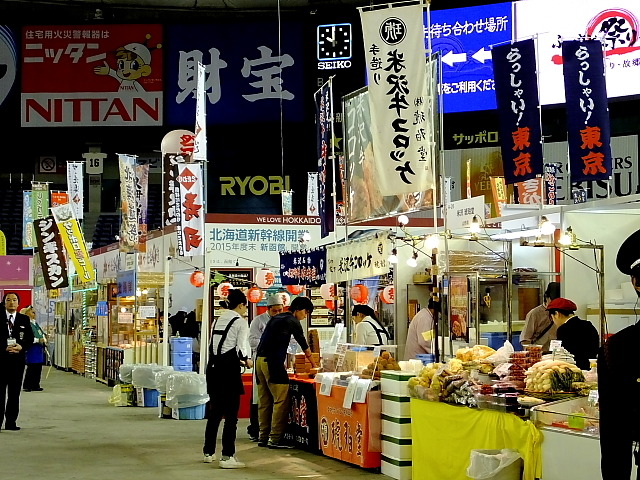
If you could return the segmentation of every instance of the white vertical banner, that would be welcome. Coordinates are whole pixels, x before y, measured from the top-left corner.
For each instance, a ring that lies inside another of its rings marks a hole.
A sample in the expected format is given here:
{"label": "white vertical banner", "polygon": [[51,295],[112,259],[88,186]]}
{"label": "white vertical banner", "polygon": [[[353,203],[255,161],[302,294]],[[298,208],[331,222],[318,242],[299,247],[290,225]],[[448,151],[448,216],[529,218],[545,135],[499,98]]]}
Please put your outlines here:
{"label": "white vertical banner", "polygon": [[67,162],[67,178],[69,203],[70,203],[75,217],[78,221],[83,219],[84,202],[83,179],[83,170],[84,162]]}
{"label": "white vertical banner", "polygon": [[138,248],[138,218],[137,199],[136,176],[135,168],[136,160],[136,156],[119,154],[119,161],[121,192],[121,207],[122,211],[119,246],[120,244],[120,251],[132,252]]}
{"label": "white vertical banner", "polygon": [[203,194],[202,165],[198,163],[193,163],[189,164],[177,164],[178,173],[176,180],[179,187],[179,193],[180,223],[178,227],[177,249],[180,256],[191,256],[204,255],[204,237],[205,233],[204,224]]}
{"label": "white vertical banner", "polygon": [[207,161],[207,155],[206,122],[205,82],[206,74],[204,65],[198,61],[197,72],[196,97],[196,110],[195,129],[194,150],[192,158],[193,161]]}
{"label": "white vertical banner", "polygon": [[319,216],[318,207],[318,172],[308,172],[307,199],[307,216]]}
{"label": "white vertical banner", "polygon": [[374,158],[374,173],[382,196],[405,194],[427,190],[433,187],[433,177],[431,149],[433,122],[425,113],[431,111],[427,83],[427,72],[424,41],[423,7],[422,2],[416,5],[365,11],[361,11],[361,17],[368,77],[369,101],[371,115]]}

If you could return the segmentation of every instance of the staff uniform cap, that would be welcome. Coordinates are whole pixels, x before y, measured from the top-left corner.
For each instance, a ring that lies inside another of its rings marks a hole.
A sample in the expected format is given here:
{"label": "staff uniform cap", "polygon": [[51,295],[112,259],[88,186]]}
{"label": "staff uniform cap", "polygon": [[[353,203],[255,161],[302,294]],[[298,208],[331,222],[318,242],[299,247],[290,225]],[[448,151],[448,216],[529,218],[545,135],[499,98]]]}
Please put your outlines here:
{"label": "staff uniform cap", "polygon": [[627,238],[622,244],[619,249],[616,260],[616,265],[619,270],[626,275],[630,275],[634,267],[640,265],[640,229]]}
{"label": "staff uniform cap", "polygon": [[277,294],[273,294],[268,296],[267,301],[267,307],[278,305],[283,305],[283,301],[281,297]]}
{"label": "staff uniform cap", "polygon": [[575,312],[577,308],[576,304],[570,300],[561,297],[553,300],[547,305],[546,309],[547,311],[552,310],[561,310]]}

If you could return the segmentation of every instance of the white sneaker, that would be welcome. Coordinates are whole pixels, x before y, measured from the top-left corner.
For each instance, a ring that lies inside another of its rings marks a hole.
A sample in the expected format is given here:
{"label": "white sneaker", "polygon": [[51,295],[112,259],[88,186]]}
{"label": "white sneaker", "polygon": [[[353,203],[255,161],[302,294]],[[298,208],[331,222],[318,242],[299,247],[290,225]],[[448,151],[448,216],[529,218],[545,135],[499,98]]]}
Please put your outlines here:
{"label": "white sneaker", "polygon": [[242,468],[246,467],[245,463],[238,461],[235,456],[231,456],[233,457],[230,457],[226,460],[220,459],[219,464],[220,468],[229,469],[233,469]]}
{"label": "white sneaker", "polygon": [[214,459],[214,455],[210,455],[204,454],[204,457],[203,462],[206,463],[212,463]]}

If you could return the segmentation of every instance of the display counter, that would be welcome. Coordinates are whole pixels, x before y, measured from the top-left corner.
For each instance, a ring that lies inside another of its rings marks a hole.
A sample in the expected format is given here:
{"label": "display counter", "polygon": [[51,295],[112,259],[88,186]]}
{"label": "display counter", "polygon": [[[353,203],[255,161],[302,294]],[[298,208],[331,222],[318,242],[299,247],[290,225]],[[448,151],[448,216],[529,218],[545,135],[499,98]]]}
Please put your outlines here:
{"label": "display counter", "polygon": [[469,464],[471,451],[475,449],[499,449],[506,448],[518,450],[524,460],[524,480],[533,480],[541,475],[541,435],[532,422],[523,420],[512,414],[488,410],[482,410],[411,398],[411,412],[413,451],[412,458],[413,464],[412,475],[413,479],[467,480],[466,470]]}
{"label": "display counter", "polygon": [[312,379],[301,379],[293,377],[289,381],[289,388],[290,410],[288,421],[285,431],[284,437],[287,442],[293,444],[298,448],[314,453],[320,453],[320,449],[318,427],[318,410],[316,396],[315,381]]}
{"label": "display counter", "polygon": [[368,391],[365,403],[352,403],[350,408],[345,408],[343,404],[347,387],[337,385],[333,385],[329,396],[319,394],[321,384],[316,384],[316,389],[321,450],[324,455],[357,465],[364,468],[379,468],[381,464],[381,409],[382,401],[380,391]]}

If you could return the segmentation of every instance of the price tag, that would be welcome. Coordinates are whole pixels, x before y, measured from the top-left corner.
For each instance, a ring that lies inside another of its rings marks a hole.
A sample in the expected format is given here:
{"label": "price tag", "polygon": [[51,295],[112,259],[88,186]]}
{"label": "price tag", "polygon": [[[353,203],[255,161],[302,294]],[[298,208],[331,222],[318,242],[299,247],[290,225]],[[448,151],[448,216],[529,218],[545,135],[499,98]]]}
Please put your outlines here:
{"label": "price tag", "polygon": [[356,386],[356,389],[353,400],[354,403],[366,403],[366,396],[368,391],[370,387],[371,381],[370,379],[359,379]]}
{"label": "price tag", "polygon": [[344,398],[343,403],[343,408],[351,409],[351,406],[354,400],[355,393],[359,378],[357,375],[353,375],[350,379],[346,389]]}
{"label": "price tag", "polygon": [[328,374],[324,374],[322,378],[321,384],[320,387],[320,394],[326,396],[330,396],[331,394],[332,387],[333,381],[333,376]]}

